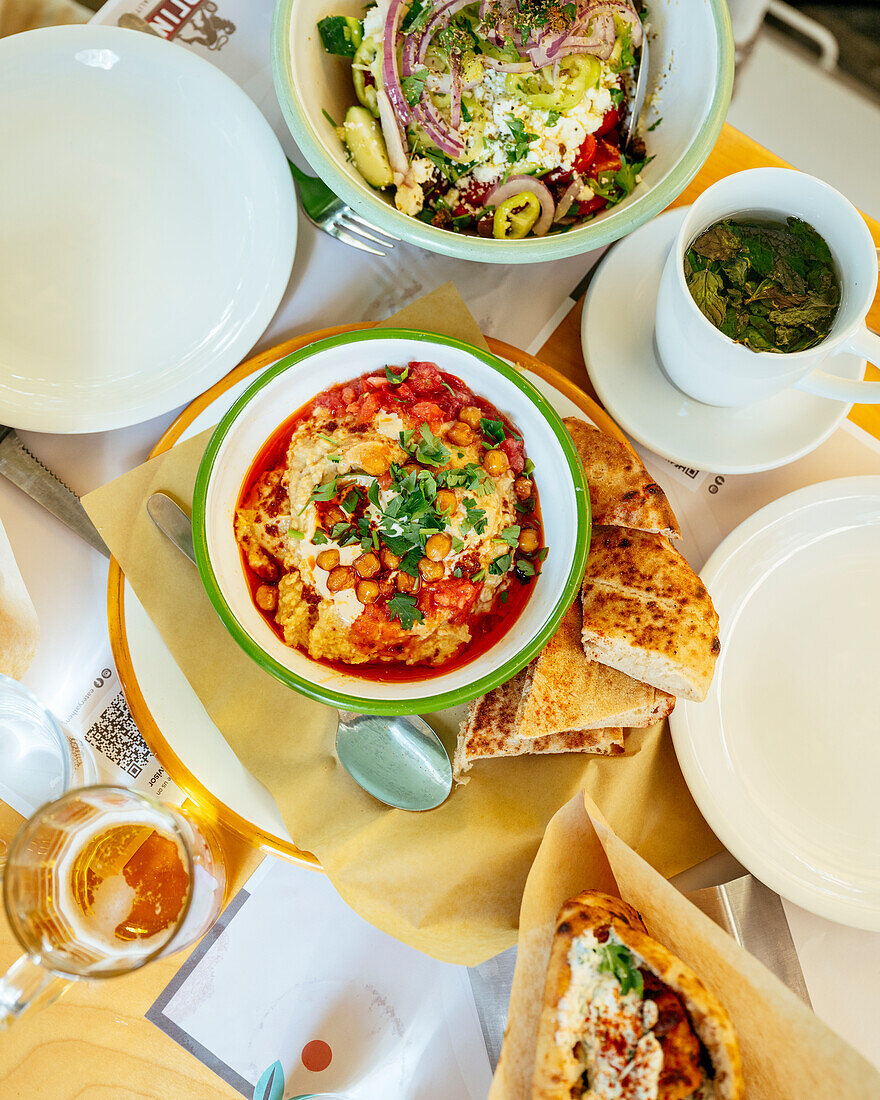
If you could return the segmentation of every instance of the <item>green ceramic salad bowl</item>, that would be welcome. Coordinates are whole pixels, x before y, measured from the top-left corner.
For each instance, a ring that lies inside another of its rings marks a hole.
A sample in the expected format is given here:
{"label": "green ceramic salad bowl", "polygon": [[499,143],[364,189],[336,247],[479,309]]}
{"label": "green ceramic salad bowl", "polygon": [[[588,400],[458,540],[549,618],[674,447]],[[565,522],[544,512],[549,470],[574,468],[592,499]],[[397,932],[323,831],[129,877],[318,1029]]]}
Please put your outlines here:
{"label": "green ceramic salad bowl", "polygon": [[351,161],[329,118],[341,123],[355,100],[351,63],[324,51],[316,24],[329,14],[363,18],[363,0],[277,0],[272,31],[272,61],[277,96],[290,132],[317,175],[363,217],[405,241],[439,253],[470,260],[510,264],[548,261],[587,252],[624,236],[668,206],[692,180],[713,148],[722,126],[731,96],[734,66],[732,29],[725,0],[707,0],[686,4],[665,0],[650,3],[645,25],[650,45],[648,94],[641,122],[649,158],[634,189],[623,200],[562,233],[553,231],[544,236],[512,240],[454,231],[403,213],[394,206],[392,187],[380,192],[367,184]]}

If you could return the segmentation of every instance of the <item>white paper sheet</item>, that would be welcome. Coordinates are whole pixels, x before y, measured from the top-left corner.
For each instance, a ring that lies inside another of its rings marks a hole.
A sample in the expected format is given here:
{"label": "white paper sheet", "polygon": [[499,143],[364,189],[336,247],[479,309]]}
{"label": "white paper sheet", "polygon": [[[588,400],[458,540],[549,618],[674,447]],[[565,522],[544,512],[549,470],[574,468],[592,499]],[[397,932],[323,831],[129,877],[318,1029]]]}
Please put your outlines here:
{"label": "white paper sheet", "polygon": [[[146,1015],[248,1098],[262,1071],[279,1059],[285,1071],[285,1096],[316,1092],[338,1092],[354,1100],[483,1100],[489,1088],[491,1072],[466,968],[436,962],[370,926],[344,904],[323,874],[267,859],[229,906],[219,926],[203,943]],[[333,1057],[321,1071],[306,1069],[302,1055],[307,1043],[326,1042]]]}

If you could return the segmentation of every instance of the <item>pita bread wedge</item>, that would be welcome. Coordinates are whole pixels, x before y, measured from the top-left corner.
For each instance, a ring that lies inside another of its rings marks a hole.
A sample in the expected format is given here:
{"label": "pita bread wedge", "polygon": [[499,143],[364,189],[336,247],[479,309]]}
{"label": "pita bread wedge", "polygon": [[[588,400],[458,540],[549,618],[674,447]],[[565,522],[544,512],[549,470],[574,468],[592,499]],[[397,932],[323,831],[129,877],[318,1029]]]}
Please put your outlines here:
{"label": "pita bread wedge", "polygon": [[524,738],[539,738],[565,730],[590,730],[613,726],[640,728],[651,725],[668,715],[675,705],[675,697],[634,679],[624,673],[595,662],[586,660],[582,646],[582,612],[578,599],[565,615],[558,630],[536,660],[528,667],[517,722],[517,734]]}
{"label": "pita bread wedge", "polygon": [[453,772],[456,782],[463,784],[469,781],[465,774],[476,760],[532,754],[545,754],[571,752],[587,752],[604,755],[618,755],[624,752],[623,731],[619,727],[607,729],[562,731],[548,736],[532,739],[521,738],[516,731],[516,719],[526,674],[524,669],[516,677],[471,703],[466,717],[460,728],[453,764]]}
{"label": "pita bread wedge", "polygon": [[583,622],[582,641],[586,658],[609,666],[672,694],[698,701],[705,699],[720,649],[718,617],[705,586],[686,561],[663,536],[612,526],[594,526],[582,593]]}
{"label": "pita bread wedge", "polygon": [[577,448],[589,487],[593,523],[620,526],[659,533],[671,538],[681,538],[680,528],[664,491],[652,479],[639,458],[622,443],[580,419],[569,417],[564,422]]}
{"label": "pita bread wedge", "polygon": [[742,1100],[745,1092],[738,1042],[728,1013],[692,970],[657,941],[649,937],[638,913],[621,899],[588,891],[566,902],[560,911],[552,945],[539,1026],[532,1100],[574,1100],[581,1097],[655,1097],[659,1100]]}

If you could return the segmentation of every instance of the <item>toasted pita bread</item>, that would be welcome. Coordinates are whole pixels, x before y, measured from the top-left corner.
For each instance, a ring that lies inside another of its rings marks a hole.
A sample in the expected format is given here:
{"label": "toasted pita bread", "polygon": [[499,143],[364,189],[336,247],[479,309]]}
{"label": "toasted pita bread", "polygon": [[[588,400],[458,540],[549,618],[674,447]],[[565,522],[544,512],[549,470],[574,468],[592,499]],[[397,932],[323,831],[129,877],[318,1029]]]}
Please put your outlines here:
{"label": "toasted pita bread", "polygon": [[594,526],[582,593],[583,622],[582,641],[586,658],[609,666],[671,694],[699,701],[705,699],[720,649],[718,617],[705,586],[686,561],[663,536],[612,526]]}
{"label": "toasted pita bread", "polygon": [[564,422],[577,448],[589,487],[593,523],[628,527],[662,534],[672,538],[681,538],[681,530],[663,489],[653,481],[638,456],[620,442],[578,418],[568,417]]}
{"label": "toasted pita bread", "polygon": [[466,717],[460,728],[453,764],[453,773],[457,782],[463,784],[469,782],[465,774],[477,759],[519,756],[525,754],[548,754],[570,752],[587,752],[604,755],[619,755],[624,751],[623,732],[619,727],[606,729],[561,731],[549,736],[531,739],[522,738],[517,734],[516,721],[526,674],[524,669],[516,677],[471,703]]}
{"label": "toasted pita bread", "polygon": [[536,660],[528,667],[516,727],[519,737],[540,738],[566,730],[591,730],[614,726],[641,728],[651,725],[668,715],[675,705],[674,697],[612,668],[585,659],[581,641],[582,613],[579,599],[565,615],[558,630]]}
{"label": "toasted pita bread", "polygon": [[[560,911],[551,951],[538,1034],[532,1100],[571,1100],[582,1095],[584,1060],[575,1053],[583,1023],[566,1011],[560,1020],[560,1005],[573,980],[568,956],[575,938],[592,931],[601,941],[612,928],[617,937],[638,959],[638,968],[653,975],[679,998],[692,1029],[703,1045],[714,1070],[714,1095],[717,1100],[742,1100],[745,1092],[738,1042],[728,1013],[692,970],[657,941],[649,937],[638,913],[619,898],[588,891],[566,902]],[[660,1100],[680,1100],[694,1091],[675,1074],[675,1055],[683,1048],[671,1038],[677,1027],[656,1038],[663,1049],[663,1067],[660,1072]],[[686,1040],[693,1046],[692,1034]]]}

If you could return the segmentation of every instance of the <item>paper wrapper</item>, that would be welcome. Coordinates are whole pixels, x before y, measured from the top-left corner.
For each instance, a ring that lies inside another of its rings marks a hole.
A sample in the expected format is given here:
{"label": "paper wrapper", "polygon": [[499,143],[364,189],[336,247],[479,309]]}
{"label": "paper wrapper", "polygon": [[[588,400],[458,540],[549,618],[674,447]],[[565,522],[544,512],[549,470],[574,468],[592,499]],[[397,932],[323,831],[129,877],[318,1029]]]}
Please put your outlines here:
{"label": "paper wrapper", "polygon": [[[145,512],[145,501],[154,490],[167,491],[190,510],[194,478],[209,435],[204,432],[87,496],[83,503],[213,721],[247,769],[271,792],[298,847],[316,854],[342,897],[365,919],[429,955],[472,966],[515,943],[522,888],[548,821],[577,791],[588,789],[622,836],[666,875],[674,874],[714,854],[719,844],[694,805],[680,774],[667,731],[663,725],[629,735],[627,756],[608,760],[581,754],[485,761],[474,766],[468,786],[456,789],[442,807],[424,814],[388,809],[361,790],[338,763],[334,753],[336,712],[296,694],[260,670],[227,634],[204,593],[195,570],[155,528]],[[447,284],[384,323],[437,332],[487,347],[455,289]],[[452,753],[463,708],[428,717]]]}
{"label": "paper wrapper", "polygon": [[587,888],[619,896],[639,910],[650,935],[690,966],[729,1012],[739,1039],[748,1100],[875,1100],[880,1094],[880,1072],[820,1021],[794,993],[671,885],[617,835],[589,797],[576,796],[551,819],[527,881],[522,901],[518,953],[504,1043],[488,1100],[531,1100],[536,1042],[546,974],[557,915],[564,902]]}

